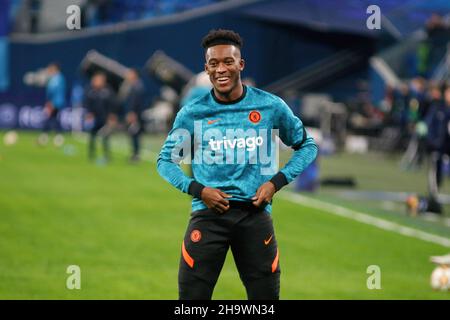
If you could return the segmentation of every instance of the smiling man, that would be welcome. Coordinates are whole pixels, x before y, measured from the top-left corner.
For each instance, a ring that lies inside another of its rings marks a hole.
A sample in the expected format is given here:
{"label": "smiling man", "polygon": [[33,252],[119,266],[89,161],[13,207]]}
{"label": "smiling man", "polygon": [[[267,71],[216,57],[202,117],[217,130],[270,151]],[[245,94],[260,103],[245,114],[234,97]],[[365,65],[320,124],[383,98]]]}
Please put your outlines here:
{"label": "smiling man", "polygon": [[[271,216],[273,195],[298,175],[314,160],[317,154],[317,146],[307,133],[300,119],[296,117],[282,99],[267,92],[241,84],[241,76],[245,63],[241,56],[242,40],[238,34],[230,30],[212,30],[203,38],[202,45],[205,50],[205,69],[213,85],[211,92],[192,101],[183,107],[178,114],[173,127],[161,150],[157,165],[159,174],[178,189],[193,196],[191,218],[182,244],[179,271],[179,299],[210,299],[229,248],[231,248],[235,262],[249,299],[278,299],[280,283],[279,253]],[[285,167],[278,171],[276,159],[276,136],[294,150],[292,157]],[[193,177],[185,176],[179,165],[182,160],[192,164]]]}

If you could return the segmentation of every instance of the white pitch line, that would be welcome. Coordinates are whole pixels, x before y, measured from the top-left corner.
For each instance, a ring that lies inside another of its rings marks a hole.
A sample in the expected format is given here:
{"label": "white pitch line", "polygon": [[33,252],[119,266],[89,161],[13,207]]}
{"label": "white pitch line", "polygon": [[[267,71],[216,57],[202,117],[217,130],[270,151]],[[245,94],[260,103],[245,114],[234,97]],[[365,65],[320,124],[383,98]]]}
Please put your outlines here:
{"label": "white pitch line", "polygon": [[363,223],[374,226],[381,229],[397,233],[402,235],[419,239],[446,247],[450,247],[450,239],[401,225],[397,223],[374,217],[370,215],[343,207],[297,194],[286,191],[282,191],[279,196],[286,200],[306,206],[311,207],[333,214],[350,219]]}

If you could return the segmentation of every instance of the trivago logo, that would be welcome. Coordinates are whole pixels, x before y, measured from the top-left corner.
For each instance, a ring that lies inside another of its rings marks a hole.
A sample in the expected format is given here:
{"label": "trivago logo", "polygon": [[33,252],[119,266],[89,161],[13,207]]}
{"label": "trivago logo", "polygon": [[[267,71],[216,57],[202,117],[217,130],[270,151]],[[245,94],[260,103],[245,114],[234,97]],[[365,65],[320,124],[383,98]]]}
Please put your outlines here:
{"label": "trivago logo", "polygon": [[222,140],[218,140],[210,139],[209,144],[213,151],[218,151],[222,149],[233,149],[237,148],[242,149],[244,148],[249,151],[254,151],[257,146],[262,146],[264,142],[263,137],[259,136],[255,137],[251,137],[234,139],[228,139],[224,136]]}
{"label": "trivago logo", "polygon": [[195,121],[194,124],[193,136],[188,130],[179,128],[173,131],[169,138],[174,145],[171,154],[171,158],[174,163],[197,164],[204,164],[208,165],[223,164],[231,165],[240,164],[253,164],[261,167],[261,174],[266,175],[274,174],[278,170],[279,156],[279,148],[278,129],[250,128],[246,130],[241,128],[229,128],[222,130],[215,128],[204,130],[200,121]]}

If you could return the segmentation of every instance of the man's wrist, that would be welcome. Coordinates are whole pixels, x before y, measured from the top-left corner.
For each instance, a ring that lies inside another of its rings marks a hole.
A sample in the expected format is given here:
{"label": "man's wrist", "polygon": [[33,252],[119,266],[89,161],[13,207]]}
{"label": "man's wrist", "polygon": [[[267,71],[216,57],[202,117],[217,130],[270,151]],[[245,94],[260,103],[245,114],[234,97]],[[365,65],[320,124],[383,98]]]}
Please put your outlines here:
{"label": "man's wrist", "polygon": [[275,189],[276,192],[280,190],[283,186],[287,185],[288,183],[286,176],[280,171],[272,177],[269,181],[274,185]]}
{"label": "man's wrist", "polygon": [[276,193],[277,190],[275,185],[274,182],[273,182],[269,180],[268,183],[270,183],[273,187]]}
{"label": "man's wrist", "polygon": [[188,194],[196,198],[201,199],[201,195],[202,191],[205,187],[205,186],[198,182],[194,180],[194,181],[191,182],[188,189]]}

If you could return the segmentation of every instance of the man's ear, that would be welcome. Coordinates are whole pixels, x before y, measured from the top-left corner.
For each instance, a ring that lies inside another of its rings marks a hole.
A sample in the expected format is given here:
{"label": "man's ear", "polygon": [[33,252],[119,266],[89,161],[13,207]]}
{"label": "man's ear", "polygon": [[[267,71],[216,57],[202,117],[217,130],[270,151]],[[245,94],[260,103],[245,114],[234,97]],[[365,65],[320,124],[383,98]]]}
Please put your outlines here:
{"label": "man's ear", "polygon": [[207,64],[205,62],[204,66],[204,69],[207,74],[209,75],[209,72]]}
{"label": "man's ear", "polygon": [[245,67],[245,61],[246,60],[242,59],[240,61],[240,71],[243,71]]}

